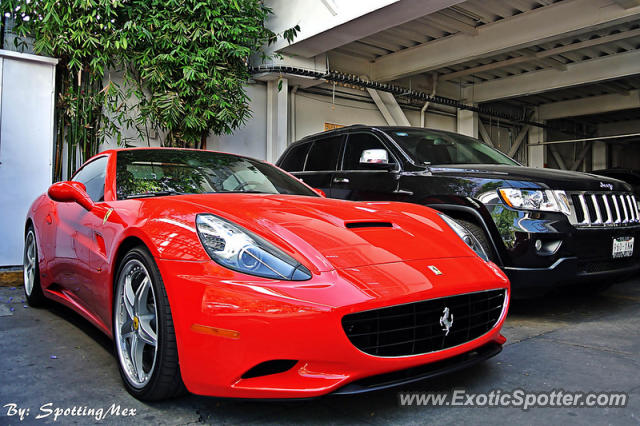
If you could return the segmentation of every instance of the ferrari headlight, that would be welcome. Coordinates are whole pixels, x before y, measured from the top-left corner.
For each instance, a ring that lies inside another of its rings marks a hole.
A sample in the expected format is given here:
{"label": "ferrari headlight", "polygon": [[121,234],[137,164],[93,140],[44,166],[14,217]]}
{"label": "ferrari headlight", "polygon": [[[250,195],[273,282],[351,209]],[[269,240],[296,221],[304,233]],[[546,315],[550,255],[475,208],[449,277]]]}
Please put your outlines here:
{"label": "ferrari headlight", "polygon": [[501,188],[498,191],[505,203],[511,207],[518,209],[544,211],[561,212],[567,215],[570,215],[569,201],[565,192],[560,190],[553,191],[551,190],[540,190],[512,188]]}
{"label": "ferrari headlight", "polygon": [[292,280],[299,281],[311,279],[311,272],[296,260],[260,237],[241,227],[229,221],[211,214],[201,214],[196,217],[196,225],[199,237],[206,251],[212,259],[224,267],[244,273],[257,276],[282,280]]}
{"label": "ferrari headlight", "polygon": [[468,230],[450,217],[446,215],[441,213],[440,215],[442,218],[463,241],[480,257],[487,262],[489,260],[488,256],[481,244],[475,236]]}

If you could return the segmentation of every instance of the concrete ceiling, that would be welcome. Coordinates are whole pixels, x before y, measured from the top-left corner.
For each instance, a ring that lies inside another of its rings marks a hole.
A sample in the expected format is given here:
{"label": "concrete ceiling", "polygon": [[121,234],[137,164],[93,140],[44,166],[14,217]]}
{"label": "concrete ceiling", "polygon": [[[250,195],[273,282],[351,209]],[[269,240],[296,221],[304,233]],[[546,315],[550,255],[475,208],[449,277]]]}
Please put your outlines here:
{"label": "concrete ceiling", "polygon": [[334,63],[339,64],[346,58],[361,64],[362,73],[375,80],[388,81],[406,81],[409,77],[415,81],[437,74],[440,86],[446,94],[458,92],[463,100],[479,103],[501,99],[517,99],[520,105],[535,105],[584,97],[628,92],[637,89],[640,72],[640,5],[637,0],[467,0],[342,45],[328,52]]}

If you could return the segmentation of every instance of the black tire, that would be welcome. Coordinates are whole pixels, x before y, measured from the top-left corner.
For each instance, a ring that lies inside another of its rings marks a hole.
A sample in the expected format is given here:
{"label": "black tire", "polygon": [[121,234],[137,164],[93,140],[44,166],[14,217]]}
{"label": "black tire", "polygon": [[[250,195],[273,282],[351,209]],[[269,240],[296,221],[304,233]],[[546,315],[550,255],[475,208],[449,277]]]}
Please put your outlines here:
{"label": "black tire", "polygon": [[[128,251],[120,263],[116,276],[113,307],[113,317],[114,345],[120,374],[127,391],[135,398],[146,401],[155,401],[173,398],[183,395],[187,392],[181,377],[176,340],[171,311],[165,287],[159,270],[152,256],[144,246],[137,246]],[[130,383],[124,370],[122,358],[118,349],[116,329],[116,316],[118,301],[118,288],[121,275],[126,265],[133,261],[137,261],[143,264],[150,278],[154,296],[157,313],[156,322],[157,349],[155,363],[149,380],[143,387],[137,388]]]}
{"label": "black tire", "polygon": [[[41,285],[36,235],[34,227],[30,223],[25,234],[25,240],[23,258],[24,292],[26,301],[30,307],[42,307],[46,305],[47,300],[43,293]],[[34,280],[30,285],[28,281],[30,279]],[[29,261],[29,258],[33,259],[33,263]],[[32,245],[29,243],[32,237]]]}
{"label": "black tire", "polygon": [[475,237],[480,243],[487,255],[490,260],[495,263],[497,262],[497,256],[483,228],[476,224],[472,222],[460,219],[455,219],[458,223],[472,233]]}

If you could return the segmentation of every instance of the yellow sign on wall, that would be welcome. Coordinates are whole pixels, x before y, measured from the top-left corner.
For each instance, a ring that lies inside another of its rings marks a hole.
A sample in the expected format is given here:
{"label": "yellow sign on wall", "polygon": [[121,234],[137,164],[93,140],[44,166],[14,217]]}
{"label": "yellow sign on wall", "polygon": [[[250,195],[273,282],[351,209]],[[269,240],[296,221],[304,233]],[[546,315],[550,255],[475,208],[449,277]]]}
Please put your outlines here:
{"label": "yellow sign on wall", "polygon": [[327,131],[336,129],[341,128],[346,126],[340,124],[324,122],[324,130]]}

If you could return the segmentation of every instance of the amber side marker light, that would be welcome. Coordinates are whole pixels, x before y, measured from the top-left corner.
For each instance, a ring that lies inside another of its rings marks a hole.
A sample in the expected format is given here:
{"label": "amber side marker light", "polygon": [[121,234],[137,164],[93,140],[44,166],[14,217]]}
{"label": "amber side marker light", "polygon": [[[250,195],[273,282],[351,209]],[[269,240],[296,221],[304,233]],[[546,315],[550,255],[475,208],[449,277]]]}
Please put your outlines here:
{"label": "amber side marker light", "polygon": [[507,196],[506,195],[504,190],[503,189],[499,189],[500,194],[502,198],[507,204],[509,206],[513,208],[514,207]]}
{"label": "amber side marker light", "polygon": [[211,335],[233,339],[239,339],[240,333],[237,331],[225,329],[213,327],[197,324],[192,324],[190,328],[193,331],[198,333]]}

